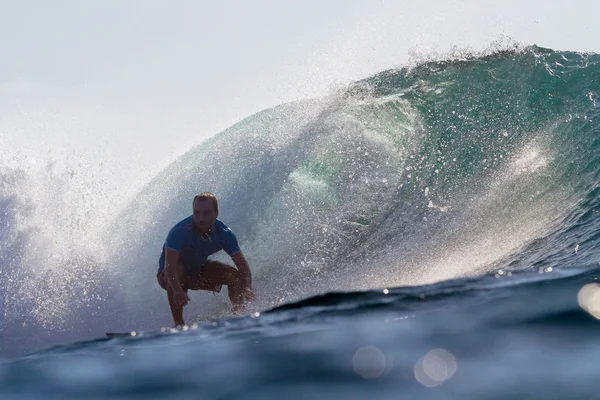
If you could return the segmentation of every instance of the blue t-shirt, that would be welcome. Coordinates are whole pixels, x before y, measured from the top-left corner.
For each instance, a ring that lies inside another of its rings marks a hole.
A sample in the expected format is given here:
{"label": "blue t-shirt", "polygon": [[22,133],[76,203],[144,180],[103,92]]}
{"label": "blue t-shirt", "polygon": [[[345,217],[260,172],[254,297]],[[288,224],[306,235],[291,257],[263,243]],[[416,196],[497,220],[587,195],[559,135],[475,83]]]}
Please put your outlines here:
{"label": "blue t-shirt", "polygon": [[203,266],[210,255],[223,249],[227,254],[232,255],[240,251],[237,239],[233,232],[222,222],[217,219],[213,225],[212,231],[207,239],[203,238],[201,233],[194,229],[192,215],[176,224],[169,232],[163,248],[159,263],[159,272],[163,270],[165,266],[165,249],[168,248],[179,252],[180,256],[180,261],[188,271],[196,270]]}

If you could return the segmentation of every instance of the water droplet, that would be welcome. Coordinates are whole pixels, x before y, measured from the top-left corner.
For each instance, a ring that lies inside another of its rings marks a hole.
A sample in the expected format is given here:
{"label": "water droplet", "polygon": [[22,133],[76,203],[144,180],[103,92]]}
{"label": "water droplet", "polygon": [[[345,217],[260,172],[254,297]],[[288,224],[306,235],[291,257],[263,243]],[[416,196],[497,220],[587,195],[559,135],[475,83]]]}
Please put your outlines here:
{"label": "water droplet", "polygon": [[578,302],[581,308],[585,310],[595,318],[600,319],[600,285],[597,283],[592,283],[586,285],[582,287],[578,293]]}
{"label": "water droplet", "polygon": [[391,369],[391,359],[386,358],[385,354],[375,346],[366,346],[358,349],[353,358],[353,364],[354,370],[357,374],[366,379],[371,379],[379,377],[383,374]]}
{"label": "water droplet", "polygon": [[427,387],[437,386],[441,384],[452,377],[456,371],[457,367],[457,362],[455,357],[449,352],[443,349],[436,349],[430,351],[427,355],[419,360],[414,366],[415,377],[421,384]]}

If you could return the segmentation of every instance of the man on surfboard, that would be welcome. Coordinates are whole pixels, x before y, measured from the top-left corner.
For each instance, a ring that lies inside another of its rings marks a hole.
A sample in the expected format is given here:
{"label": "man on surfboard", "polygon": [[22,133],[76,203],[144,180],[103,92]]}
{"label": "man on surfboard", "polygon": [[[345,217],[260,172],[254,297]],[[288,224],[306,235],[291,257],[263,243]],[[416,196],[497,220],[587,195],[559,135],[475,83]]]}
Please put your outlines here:
{"label": "man on surfboard", "polygon": [[[183,318],[183,308],[190,300],[187,290],[203,290],[220,292],[222,285],[227,285],[233,312],[238,314],[244,311],[244,300],[251,301],[255,298],[252,288],[252,277],[250,268],[240,249],[236,236],[224,223],[217,219],[218,213],[218,202],[213,193],[204,192],[195,196],[193,200],[193,215],[177,223],[169,232],[160,257],[157,278],[161,287],[166,290],[171,311],[176,326],[186,325]],[[237,268],[212,260],[208,260],[208,256],[223,249],[231,258]]]}

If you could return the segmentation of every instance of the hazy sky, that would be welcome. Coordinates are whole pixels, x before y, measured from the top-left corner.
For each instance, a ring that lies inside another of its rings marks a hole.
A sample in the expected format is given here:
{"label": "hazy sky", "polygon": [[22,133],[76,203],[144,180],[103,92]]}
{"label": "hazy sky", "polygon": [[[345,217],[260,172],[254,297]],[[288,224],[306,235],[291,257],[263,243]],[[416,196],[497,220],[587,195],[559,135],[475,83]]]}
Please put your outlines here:
{"label": "hazy sky", "polygon": [[448,53],[452,46],[482,50],[504,35],[522,43],[567,50],[600,52],[600,1],[399,1],[353,0],[153,1],[105,1],[24,1],[0,0],[0,165],[23,165],[67,158],[73,164],[92,168],[106,179],[123,182],[130,193],[185,150],[243,118],[265,108],[293,99],[323,95],[332,87],[407,63],[410,54]]}

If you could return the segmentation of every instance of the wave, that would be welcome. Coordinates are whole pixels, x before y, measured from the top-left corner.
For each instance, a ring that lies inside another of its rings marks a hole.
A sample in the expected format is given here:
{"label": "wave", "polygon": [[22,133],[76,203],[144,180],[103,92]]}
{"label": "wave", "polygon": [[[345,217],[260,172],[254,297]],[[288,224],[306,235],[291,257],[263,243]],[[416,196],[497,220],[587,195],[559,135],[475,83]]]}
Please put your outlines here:
{"label": "wave", "polygon": [[549,264],[572,265],[598,257],[583,238],[566,235],[579,218],[596,207],[594,195],[598,180],[598,130],[599,56],[557,51],[534,47],[467,59],[429,62],[410,68],[386,71],[350,86],[344,93],[319,100],[287,104],[256,114],[190,151],[153,180],[124,214],[126,236],[135,238],[134,249],[144,262],[127,262],[137,267],[125,274],[138,277],[151,271],[166,231],[173,222],[189,214],[190,200],[196,192],[207,190],[216,193],[221,203],[221,217],[238,234],[256,275],[261,296],[271,298],[270,306],[320,292],[426,283],[484,272],[509,264],[514,269]]}
{"label": "wave", "polygon": [[[219,197],[221,218],[237,235],[254,272],[259,311],[323,292],[360,290],[430,283],[499,270],[566,267],[598,262],[596,253],[600,133],[598,98],[600,91],[600,55],[556,51],[533,46],[483,55],[420,63],[414,66],[382,72],[325,98],[284,104],[251,116],[190,150],[152,180],[98,238],[103,247],[80,260],[64,263],[66,271],[79,271],[80,265],[87,263],[96,300],[91,304],[112,304],[111,326],[142,329],[170,323],[164,295],[155,282],[156,263],[166,234],[174,223],[190,214],[192,197],[199,191],[212,191]],[[200,316],[227,308],[225,296],[210,297],[199,294],[190,311]],[[3,247],[1,256],[16,259],[13,271],[21,271],[24,264],[18,245],[22,240],[13,240],[14,248]],[[31,296],[51,301],[65,300],[61,293],[43,293],[44,285],[32,288]],[[11,196],[2,192],[3,209],[8,210]],[[73,315],[89,323],[89,316],[82,311]],[[6,292],[4,307],[16,298]],[[19,230],[1,231],[8,238]],[[59,317],[47,314],[49,321]]]}

